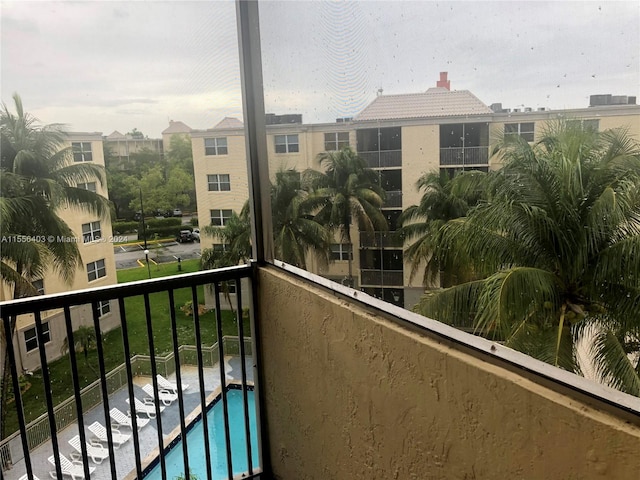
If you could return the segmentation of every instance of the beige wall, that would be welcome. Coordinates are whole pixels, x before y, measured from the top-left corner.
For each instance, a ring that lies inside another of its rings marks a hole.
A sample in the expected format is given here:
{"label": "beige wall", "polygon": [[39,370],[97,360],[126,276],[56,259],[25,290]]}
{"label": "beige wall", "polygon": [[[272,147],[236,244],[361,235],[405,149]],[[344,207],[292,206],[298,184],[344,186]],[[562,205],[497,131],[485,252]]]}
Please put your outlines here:
{"label": "beige wall", "polygon": [[640,428],[524,378],[369,313],[351,303],[302,282],[274,268],[260,269],[259,290],[266,409],[273,468],[276,479],[469,479],[632,479],[640,470]]}

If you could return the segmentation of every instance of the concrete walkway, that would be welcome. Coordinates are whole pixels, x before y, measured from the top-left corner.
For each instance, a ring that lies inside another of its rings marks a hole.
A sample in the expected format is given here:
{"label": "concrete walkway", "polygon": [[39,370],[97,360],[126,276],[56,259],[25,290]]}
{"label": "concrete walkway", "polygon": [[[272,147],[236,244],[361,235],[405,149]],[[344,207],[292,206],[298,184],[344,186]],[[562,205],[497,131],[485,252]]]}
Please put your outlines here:
{"label": "concrete walkway", "polygon": [[[183,394],[185,417],[200,405],[199,383],[197,367],[182,367],[182,381],[190,386]],[[52,442],[48,441],[31,452],[31,460],[34,473],[42,480],[50,477],[49,472],[55,470],[47,458],[53,454]],[[130,440],[114,451],[117,476],[118,480],[125,478],[131,471],[135,471],[134,442]],[[158,448],[158,426],[156,420],[151,420],[145,427],[139,430],[139,442],[142,461],[154,450]],[[172,432],[179,424],[180,419],[178,403],[176,400],[162,412],[161,419],[163,438]],[[73,450],[68,443],[69,439],[78,434],[78,425],[74,423],[58,433],[59,451],[68,458]],[[207,395],[220,386],[220,372],[217,364],[214,368],[204,368],[205,391]],[[105,425],[103,405],[99,405],[83,415],[87,441],[94,436],[86,427],[96,420]],[[226,357],[224,370],[228,379],[241,380],[241,363],[239,357]],[[125,413],[129,411],[129,406],[125,401],[128,397],[128,389],[125,387],[109,396],[109,408],[117,407]],[[90,461],[90,465],[97,468],[91,476],[91,480],[112,480],[110,463],[108,458],[98,466]],[[17,480],[27,472],[23,460],[19,460],[12,469],[2,473],[5,480]],[[142,385],[153,382],[150,377],[134,377],[135,396],[141,400],[147,396],[142,390]],[[248,381],[253,381],[253,361],[249,356],[246,360],[247,377]],[[131,433],[128,428],[121,428],[120,433]],[[17,439],[16,448],[20,449],[20,440]],[[169,378],[175,382],[175,375]]]}

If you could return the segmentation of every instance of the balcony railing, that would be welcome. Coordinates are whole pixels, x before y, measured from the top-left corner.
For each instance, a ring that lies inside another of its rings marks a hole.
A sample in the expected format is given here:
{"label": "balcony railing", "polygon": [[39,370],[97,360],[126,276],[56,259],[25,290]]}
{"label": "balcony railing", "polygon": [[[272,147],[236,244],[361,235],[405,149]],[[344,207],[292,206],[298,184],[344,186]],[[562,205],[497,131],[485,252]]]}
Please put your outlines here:
{"label": "balcony railing", "polygon": [[440,166],[454,166],[477,165],[488,165],[488,147],[484,146],[478,147],[449,147],[440,149]]}
{"label": "balcony railing", "polygon": [[361,269],[361,284],[364,286],[403,286],[403,270],[373,270]]}
{"label": "balcony railing", "polygon": [[403,240],[394,232],[372,232],[360,231],[360,246],[363,248],[402,248],[403,244]]}
{"label": "balcony railing", "polygon": [[395,190],[393,191],[385,191],[386,197],[383,207],[384,208],[402,207],[402,190]]}
{"label": "balcony railing", "polygon": [[370,168],[377,168],[402,167],[402,150],[387,150],[385,151],[368,151],[358,152],[358,155],[365,160]]}
{"label": "balcony railing", "polygon": [[[101,468],[100,478],[142,478],[154,468],[160,468],[162,478],[174,478],[165,460],[166,448],[180,437],[182,446],[181,472],[188,472],[190,461],[187,434],[188,422],[198,412],[206,412],[218,394],[223,412],[223,426],[215,438],[219,455],[225,458],[224,473],[229,478],[242,474],[244,478],[259,478],[262,472],[255,440],[261,429],[250,431],[250,416],[260,418],[258,410],[260,390],[256,389],[255,411],[249,399],[249,391],[257,381],[257,373],[246,365],[258,365],[259,353],[245,325],[246,305],[253,305],[252,297],[243,300],[243,293],[254,289],[240,288],[243,282],[253,284],[253,266],[242,266],[62,294],[33,297],[0,304],[5,338],[15,338],[15,324],[19,315],[32,314],[35,320],[41,369],[35,373],[42,378],[43,403],[47,410],[38,418],[27,425],[22,398],[38,393],[21,391],[15,341],[7,343],[11,381],[15,398],[7,414],[16,417],[19,431],[0,442],[0,460],[4,479],[35,474],[42,478],[49,471],[52,477],[62,479],[65,469],[63,457],[80,460],[79,470],[87,479],[94,468]],[[61,308],[60,316],[48,318],[49,323],[60,321],[60,326],[50,331],[64,331],[68,345],[74,345],[74,329],[80,320],[73,314],[77,306],[92,305],[99,372],[97,380],[82,389],[75,348],[68,349],[69,371],[64,379],[54,379],[50,373],[42,325],[43,312]],[[108,371],[105,359],[105,332],[101,331],[98,305],[106,299],[118,304],[124,364]],[[135,384],[147,377],[157,400],[165,389],[159,381],[171,375],[176,386],[184,385],[187,374],[192,394],[186,394],[180,387],[168,396],[168,403],[156,401],[147,414],[156,427],[157,435],[152,429],[138,430],[139,416],[144,415],[135,399],[142,399],[141,389]],[[197,307],[192,310],[193,322],[186,325],[176,318],[176,295],[181,288],[197,306],[202,295],[203,287],[212,288],[215,307],[215,314],[203,318]],[[110,409],[119,403],[118,407],[130,409],[131,441],[128,447],[120,447],[116,456]],[[236,293],[233,321],[238,334],[234,337],[223,337],[222,282],[236,283]],[[106,442],[98,449],[107,458],[95,467],[89,463],[90,435],[84,428],[97,417],[101,424],[106,425]],[[154,343],[160,311],[169,317],[171,346],[167,355],[158,355]],[[228,390],[231,384],[240,387],[242,420],[236,425],[230,425]],[[131,355],[131,345],[141,339],[131,339],[133,321],[145,331],[148,342],[148,355]],[[51,387],[60,388],[60,383],[72,383],[73,395],[66,400],[55,403]],[[66,442],[68,429],[62,430],[76,423],[81,452],[77,455]],[[208,474],[199,478],[211,478],[214,447],[205,435],[205,461]],[[34,448],[46,442],[51,442],[46,457],[53,452],[52,463],[43,462],[43,454],[34,454]],[[224,340],[206,348],[203,334],[204,320],[208,323],[208,334]],[[232,446],[230,430],[244,435],[241,452]],[[195,346],[184,345],[178,338],[186,332],[193,338]],[[206,415],[199,415],[204,431],[211,431]],[[166,417],[163,429],[163,406],[175,412]],[[146,457],[154,448],[159,452],[156,459],[151,461]],[[132,302],[135,297],[144,308],[141,313]],[[236,359],[238,367],[228,367]],[[173,435],[164,435],[169,430],[174,430]],[[128,407],[121,403],[127,398]]]}

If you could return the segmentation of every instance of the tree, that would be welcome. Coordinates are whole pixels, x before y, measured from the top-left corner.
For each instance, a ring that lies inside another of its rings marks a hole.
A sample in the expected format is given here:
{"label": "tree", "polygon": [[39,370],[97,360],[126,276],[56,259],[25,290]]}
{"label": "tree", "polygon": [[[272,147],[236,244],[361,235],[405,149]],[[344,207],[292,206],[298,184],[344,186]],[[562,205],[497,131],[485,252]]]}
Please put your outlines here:
{"label": "tree", "polygon": [[[348,146],[339,151],[323,152],[318,156],[321,166],[325,168],[325,172],[321,174],[315,171],[307,171],[306,175],[311,183],[314,195],[325,199],[315,218],[317,222],[339,232],[340,237],[352,252],[351,227],[354,219],[361,231],[371,232],[388,230],[387,220],[381,211],[385,197],[384,191],[381,187],[379,174],[367,166],[366,162]],[[353,285],[352,260],[350,255],[348,263],[350,284]]]}
{"label": "tree", "polygon": [[447,287],[470,280],[472,275],[467,262],[456,262],[461,268],[456,268],[456,264],[443,265],[434,253],[440,241],[441,228],[449,221],[466,215],[471,206],[475,206],[485,193],[478,182],[486,174],[478,171],[462,172],[452,179],[446,172],[431,172],[423,174],[416,183],[418,190],[424,192],[419,204],[408,207],[397,220],[400,226],[397,233],[400,237],[411,244],[405,249],[405,259],[412,264],[410,276],[414,277],[420,266],[424,265],[423,282],[426,287],[437,285],[439,279],[440,286]]}
{"label": "tree", "polygon": [[[74,351],[81,351],[84,355],[85,362],[96,375],[99,375],[88,361],[88,351],[96,346],[97,339],[95,329],[89,326],[80,326],[77,330],[73,332],[74,346]],[[61,347],[60,351],[62,355],[64,355],[69,352],[68,338],[66,336]]]}
{"label": "tree", "polygon": [[460,251],[482,278],[426,295],[415,308],[420,312],[450,324],[471,319],[476,330],[484,335],[505,341],[507,345],[560,367],[579,373],[577,345],[584,340],[589,346],[590,359],[602,381],[631,394],[640,395],[640,195],[640,146],[623,130],[608,130],[602,133],[582,128],[578,122],[559,122],[548,127],[540,141],[532,146],[518,138],[505,139],[495,151],[505,163],[503,169],[488,176],[489,199],[469,211],[467,217],[449,221],[445,226],[438,254],[452,260]]}
{"label": "tree", "polygon": [[[43,238],[74,237],[74,233],[59,214],[63,209],[73,208],[92,213],[102,219],[109,219],[110,206],[107,199],[91,191],[75,187],[79,183],[95,181],[104,184],[104,170],[99,166],[89,162],[72,163],[70,148],[63,148],[64,132],[60,125],[39,126],[36,119],[24,111],[20,96],[14,93],[15,114],[4,103],[0,112],[0,132],[1,146],[0,169],[0,220],[4,238]],[[3,242],[0,254],[0,272],[3,282],[13,289],[13,298],[19,298],[37,293],[31,282],[43,277],[49,268],[69,285],[82,261],[76,243],[58,241],[32,242]],[[5,342],[11,340],[1,336],[2,351],[5,352],[0,405],[3,417],[6,411],[6,396],[10,379],[9,360]],[[14,334],[16,319],[11,318],[11,338]],[[4,438],[4,418],[0,418],[2,429],[0,435]]]}
{"label": "tree", "polygon": [[313,214],[324,201],[322,197],[311,194],[302,188],[300,173],[292,169],[281,169],[276,173],[275,182],[271,187],[271,199],[275,257],[287,263],[306,269],[306,258],[308,254],[314,255],[320,265],[327,265],[330,259],[331,231],[316,220]]}
{"label": "tree", "polygon": [[[238,215],[234,210],[231,216],[226,222],[224,226],[215,226],[211,225],[203,227],[203,233],[210,235],[220,240],[221,243],[211,248],[203,249],[201,255],[201,269],[205,270],[225,267],[246,263],[251,257],[251,228],[249,206],[247,201]],[[234,311],[233,305],[229,293],[229,286],[227,282],[221,283],[221,289],[232,311]]]}

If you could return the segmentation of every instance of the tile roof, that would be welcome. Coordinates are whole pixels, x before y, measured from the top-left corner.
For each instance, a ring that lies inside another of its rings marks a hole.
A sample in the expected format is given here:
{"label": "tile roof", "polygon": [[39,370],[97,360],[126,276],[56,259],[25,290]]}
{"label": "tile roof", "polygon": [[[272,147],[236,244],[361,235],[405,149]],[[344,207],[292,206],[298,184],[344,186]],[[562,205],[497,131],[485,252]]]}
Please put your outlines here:
{"label": "tile roof", "polygon": [[106,137],[109,140],[124,139],[128,138],[120,132],[116,130]]}
{"label": "tile roof", "polygon": [[450,91],[443,87],[429,88],[426,92],[420,93],[392,95],[380,95],[357,116],[353,121],[384,120],[450,116],[460,116],[493,113],[491,109],[483,103],[474,95],[467,90]]}
{"label": "tile roof", "polygon": [[234,117],[226,117],[216,125],[213,127],[214,129],[233,128],[243,128],[243,123],[238,119]]}
{"label": "tile roof", "polygon": [[162,131],[162,134],[184,133],[188,133],[192,131],[190,127],[184,123],[180,121],[175,121],[171,120],[169,127]]}

